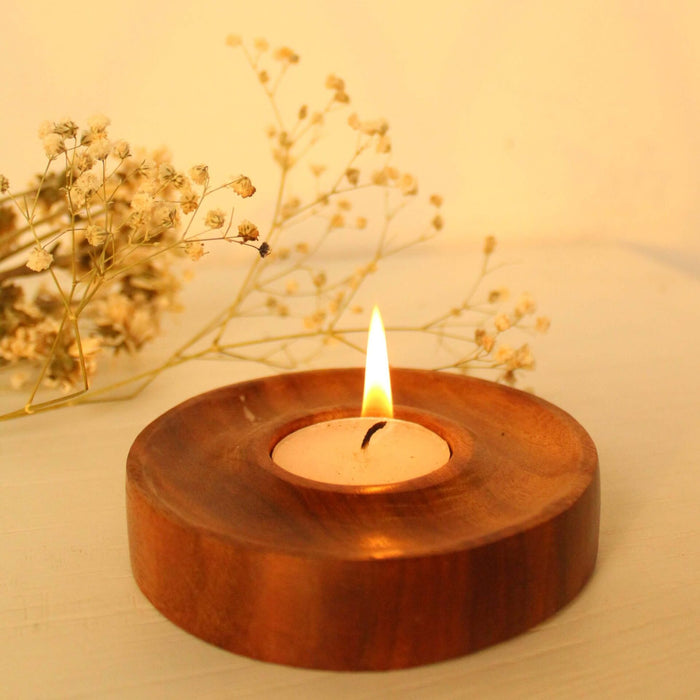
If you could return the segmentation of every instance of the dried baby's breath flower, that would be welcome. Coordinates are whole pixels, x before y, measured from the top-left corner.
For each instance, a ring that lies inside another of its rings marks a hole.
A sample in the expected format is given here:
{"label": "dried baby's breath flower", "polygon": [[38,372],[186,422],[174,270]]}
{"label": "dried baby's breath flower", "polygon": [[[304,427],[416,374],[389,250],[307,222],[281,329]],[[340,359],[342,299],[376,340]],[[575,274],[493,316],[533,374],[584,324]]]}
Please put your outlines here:
{"label": "dried baby's breath flower", "polygon": [[327,281],[327,275],[323,272],[319,272],[311,279],[315,287],[319,288],[324,286]]}
{"label": "dried baby's breath flower", "polygon": [[220,209],[213,209],[208,212],[205,219],[205,226],[211,229],[217,229],[222,228],[225,224],[226,220],[226,216],[224,211]]}
{"label": "dried baby's breath flower", "polygon": [[256,192],[256,188],[252,184],[251,180],[247,176],[239,175],[231,183],[231,187],[237,194],[243,198],[251,197]]}
{"label": "dried baby's breath flower", "polygon": [[97,133],[101,133],[105,131],[107,127],[111,124],[111,120],[103,114],[97,114],[88,118],[87,122],[89,127],[92,132]]}
{"label": "dried baby's breath flower", "polygon": [[153,338],[157,330],[157,318],[152,307],[148,306],[143,296],[128,297],[124,294],[115,293],[110,295],[105,299],[100,299],[97,304],[96,324],[102,333],[103,343],[113,348],[117,351],[122,350],[132,353],[138,350],[147,342]]}
{"label": "dried baby's breath flower", "polygon": [[533,298],[529,293],[525,292],[521,296],[516,305],[515,310],[516,316],[520,317],[534,313],[536,306]]}
{"label": "dried baby's breath flower", "polygon": [[173,179],[172,184],[174,188],[181,191],[185,189],[191,190],[191,181],[182,173],[177,173]]}
{"label": "dried baby's breath flower", "polygon": [[438,208],[442,206],[443,202],[443,197],[438,194],[434,194],[430,196],[429,201],[433,206],[438,207]]}
{"label": "dried baby's breath flower", "polygon": [[525,344],[516,350],[514,359],[515,365],[514,369],[533,369],[535,364],[535,360],[529,345]]}
{"label": "dried baby's breath flower", "polygon": [[242,39],[239,35],[235,34],[229,34],[226,38],[225,42],[227,46],[235,48],[242,44]]}
{"label": "dried baby's breath flower", "polygon": [[305,328],[311,330],[319,328],[323,323],[326,317],[326,311],[319,310],[304,318],[304,324]]}
{"label": "dried baby's breath flower", "polygon": [[295,63],[299,61],[299,57],[291,48],[284,46],[275,50],[273,56],[276,60],[285,62],[290,63]]}
{"label": "dried baby's breath flower", "polygon": [[185,251],[192,261],[196,261],[200,259],[204,254],[204,245],[199,241],[190,241],[185,244]]}
{"label": "dried baby's breath flower", "polygon": [[148,179],[157,177],[157,163],[151,158],[144,158],[139,164],[137,171],[137,175],[138,174]]}
{"label": "dried baby's breath flower", "polygon": [[208,168],[207,164],[199,164],[192,167],[189,171],[189,175],[193,182],[198,185],[204,185],[207,181],[209,177]]}
{"label": "dried baby's breath flower", "polygon": [[199,198],[191,189],[184,188],[181,192],[179,203],[183,214],[187,215],[197,210],[199,203]]}
{"label": "dried baby's breath flower", "polygon": [[258,78],[261,84],[265,84],[269,81],[270,77],[268,72],[265,70],[261,70],[258,74]]}
{"label": "dried baby's breath flower", "polygon": [[356,228],[361,230],[366,228],[368,222],[366,218],[362,216],[358,216],[356,219],[355,226]]}
{"label": "dried baby's breath flower", "polygon": [[75,168],[78,173],[82,173],[89,170],[93,168],[95,161],[93,157],[85,150],[84,150],[77,153],[74,158],[73,164]]}
{"label": "dried baby's breath flower", "polygon": [[106,230],[96,225],[89,225],[85,231],[86,238],[89,244],[93,246],[98,246],[103,244],[106,239],[108,234]]}
{"label": "dried baby's breath flower", "polygon": [[340,210],[344,211],[348,211],[352,209],[352,203],[350,200],[346,199],[341,199],[337,201],[337,208]]}
{"label": "dried baby's breath flower", "polygon": [[135,194],[132,199],[130,205],[133,210],[137,212],[142,212],[149,211],[153,208],[154,199],[152,195],[142,191]]}
{"label": "dried baby's breath flower", "polygon": [[53,133],[49,133],[44,137],[43,142],[44,151],[50,159],[54,159],[59,155],[65,151],[64,139],[59,134]]}
{"label": "dried baby's breath flower", "polygon": [[373,172],[371,178],[373,184],[377,186],[383,186],[387,184],[389,180],[386,168],[381,169]]}
{"label": "dried baby's breath flower", "polygon": [[391,140],[387,134],[383,134],[377,141],[375,149],[377,153],[383,154],[387,154],[391,152]]}
{"label": "dried baby's breath flower", "polygon": [[488,297],[488,302],[492,304],[500,302],[506,300],[509,296],[509,290],[503,287],[496,289],[490,291]]}
{"label": "dried baby's breath flower", "polygon": [[106,138],[100,137],[92,140],[88,147],[87,151],[90,156],[96,160],[104,161],[110,154],[112,150],[112,143]]}
{"label": "dried baby's breath flower", "polygon": [[120,140],[113,144],[112,151],[112,155],[120,160],[124,160],[130,156],[130,146],[128,142],[124,140]]}
{"label": "dried baby's breath flower", "polygon": [[388,122],[384,119],[376,119],[378,120],[362,121],[357,124],[357,128],[360,132],[370,136],[375,135],[384,135],[387,131],[389,127]]}
{"label": "dried baby's breath flower", "polygon": [[535,324],[535,329],[537,332],[544,333],[548,331],[550,327],[551,323],[548,317],[541,316],[536,319]]}
{"label": "dried baby's breath flower", "polygon": [[514,356],[514,351],[509,345],[503,344],[496,349],[494,356],[495,361],[500,364],[504,364],[510,361]]}
{"label": "dried baby's breath flower", "polygon": [[4,175],[0,173],[0,193],[4,194],[8,191],[10,186],[8,178]]}
{"label": "dried baby's breath flower", "polygon": [[300,121],[302,121],[307,118],[308,112],[308,106],[306,105],[302,105],[299,110],[297,117]]}
{"label": "dried baby's breath flower", "polygon": [[97,175],[91,171],[86,171],[79,176],[75,181],[71,190],[71,196],[74,201],[80,205],[92,196],[102,184]]}
{"label": "dried baby's breath flower", "polygon": [[123,294],[115,293],[99,301],[99,308],[98,325],[123,325],[127,323],[130,316],[134,309],[133,302]]}
{"label": "dried baby's breath flower", "polygon": [[512,386],[516,384],[517,378],[513,369],[509,369],[500,377],[504,382]]}
{"label": "dried baby's breath flower", "polygon": [[64,119],[53,124],[53,133],[58,134],[64,138],[73,139],[76,137],[78,130],[78,125],[70,119]]}
{"label": "dried baby's breath flower", "polygon": [[315,164],[311,164],[309,167],[314,177],[320,177],[324,173],[326,169],[326,165]]}
{"label": "dried baby's breath flower", "polygon": [[310,252],[309,245],[305,242],[301,242],[295,245],[295,250],[298,254],[302,255],[306,255]]}
{"label": "dried baby's breath flower", "polygon": [[158,229],[174,227],[177,222],[177,210],[173,205],[166,203],[162,203],[153,209],[152,216],[157,228],[157,232],[160,233]]}
{"label": "dried baby's breath flower", "polygon": [[511,322],[509,318],[504,314],[498,314],[494,320],[494,324],[497,330],[501,332],[506,330],[512,326]]}
{"label": "dried baby's breath flower", "polygon": [[345,82],[340,78],[334,74],[329,74],[326,79],[325,84],[326,88],[337,91],[342,91],[345,87]]}
{"label": "dried baby's breath flower", "polygon": [[158,169],[158,178],[161,183],[170,183],[177,177],[177,173],[174,167],[169,163],[162,163]]}
{"label": "dried baby's breath flower", "polygon": [[402,175],[399,182],[399,186],[401,193],[405,196],[411,196],[417,194],[418,190],[418,184],[416,179],[411,174],[405,173],[407,174]]}
{"label": "dried baby's breath flower", "polygon": [[253,44],[256,50],[260,52],[266,52],[269,47],[269,42],[264,38],[260,37],[254,39]]}
{"label": "dried baby's breath flower", "polygon": [[432,219],[431,224],[436,231],[439,231],[443,229],[444,223],[442,216],[438,214]]}
{"label": "dried baby's breath flower", "polygon": [[26,265],[30,269],[34,271],[39,272],[49,268],[53,261],[53,255],[44,248],[37,245],[30,252]]}
{"label": "dried baby's breath flower", "polygon": [[345,225],[345,220],[343,215],[339,213],[335,213],[331,218],[330,223],[331,228],[343,228]]}
{"label": "dried baby's breath flower", "polygon": [[482,328],[478,328],[475,332],[474,338],[477,346],[482,347],[487,353],[491,352],[495,344],[495,337],[486,332],[486,330]]}
{"label": "dried baby's breath flower", "polygon": [[334,95],[333,100],[341,104],[346,104],[350,102],[350,98],[349,98],[348,94],[343,91],[337,91]]}
{"label": "dried baby's breath flower", "polygon": [[259,239],[259,232],[257,227],[253,223],[246,219],[244,219],[238,226],[238,232],[240,237],[245,241],[253,241]]}
{"label": "dried baby's breath flower", "polygon": [[0,358],[8,363],[16,364],[20,360],[38,360],[55,339],[59,324],[55,319],[49,319],[45,318],[29,325],[17,326],[10,332],[0,335]]}
{"label": "dried baby's breath flower", "polygon": [[298,284],[297,280],[291,279],[286,282],[285,288],[287,295],[291,295],[297,292],[299,288],[299,284]]}
{"label": "dried baby's breath flower", "polygon": [[485,238],[483,248],[484,255],[488,255],[492,254],[495,249],[496,244],[496,240],[494,236],[490,235]]}
{"label": "dried baby's breath flower", "polygon": [[349,183],[354,186],[358,184],[359,179],[360,175],[360,171],[355,168],[349,168],[345,171],[345,175]]}

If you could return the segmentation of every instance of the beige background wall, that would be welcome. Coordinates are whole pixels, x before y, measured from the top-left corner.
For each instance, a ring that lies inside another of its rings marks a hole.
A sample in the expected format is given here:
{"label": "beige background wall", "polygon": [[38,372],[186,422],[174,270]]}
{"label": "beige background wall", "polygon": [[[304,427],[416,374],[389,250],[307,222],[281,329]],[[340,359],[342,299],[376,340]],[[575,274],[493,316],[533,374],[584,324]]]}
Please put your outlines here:
{"label": "beige background wall", "polygon": [[223,45],[229,31],[291,45],[303,57],[295,78],[300,101],[324,93],[318,87],[330,70],[344,77],[356,108],[364,116],[384,116],[391,122],[399,164],[418,173],[424,192],[439,191],[446,195],[450,235],[605,237],[697,250],[700,215],[697,172],[700,161],[700,3],[692,1],[514,1],[436,0],[424,2],[389,0],[210,1],[182,3],[136,0],[109,3],[34,1],[8,3],[2,13],[0,143],[0,169],[18,185],[42,163],[35,132],[40,120],[68,115],[79,121],[98,111],[112,116],[115,134],[145,145],[169,144],[182,167],[204,159],[220,177],[244,170],[260,184],[258,206],[265,205],[265,178],[270,176],[261,126],[269,120],[260,93],[239,58]]}

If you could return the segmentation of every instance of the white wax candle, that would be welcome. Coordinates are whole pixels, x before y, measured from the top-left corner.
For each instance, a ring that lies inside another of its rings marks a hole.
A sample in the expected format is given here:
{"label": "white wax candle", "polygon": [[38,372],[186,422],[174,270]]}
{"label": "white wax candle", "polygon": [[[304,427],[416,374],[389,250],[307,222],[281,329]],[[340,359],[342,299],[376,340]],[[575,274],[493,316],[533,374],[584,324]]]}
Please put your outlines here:
{"label": "white wax candle", "polygon": [[[273,448],[272,459],[280,467],[294,474],[320,482],[339,485],[378,485],[396,483],[428,474],[446,464],[450,456],[450,447],[439,435],[417,423],[394,419],[366,417],[340,419],[309,425],[286,436]],[[368,437],[368,432],[374,425],[375,429]]]}

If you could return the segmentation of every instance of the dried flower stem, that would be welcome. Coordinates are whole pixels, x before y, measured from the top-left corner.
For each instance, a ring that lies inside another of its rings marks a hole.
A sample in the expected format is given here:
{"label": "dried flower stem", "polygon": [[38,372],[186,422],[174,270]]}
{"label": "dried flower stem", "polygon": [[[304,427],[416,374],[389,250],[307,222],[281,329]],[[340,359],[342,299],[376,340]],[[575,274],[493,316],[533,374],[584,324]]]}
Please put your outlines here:
{"label": "dried flower stem", "polygon": [[[351,113],[347,121],[355,142],[341,167],[312,164],[323,126],[350,103],[343,80],[331,74],[325,82],[332,95],[319,110],[310,111],[304,103],[288,123],[277,101],[278,90],[298,56],[283,46],[270,57],[266,41],[257,39],[252,50],[231,36],[227,43],[240,47],[270,103],[275,125],[268,128],[272,156],[280,171],[266,242],[260,244],[258,228],[245,220],[233,231],[233,216],[212,209],[205,218],[209,227],[195,232],[194,226],[206,198],[229,187],[244,198],[256,191],[243,175],[221,186],[210,187],[207,166],[194,166],[190,178],[176,171],[165,156],[132,155],[128,144],[108,142],[105,117],[95,117],[79,139],[77,126],[68,120],[41,128],[49,162],[34,186],[0,201],[0,227],[4,205],[12,200],[26,223],[0,233],[0,362],[8,369],[24,362],[40,362],[25,406],[0,416],[4,420],[73,404],[135,396],[165,371],[195,359],[231,359],[259,363],[277,370],[292,369],[314,360],[330,340],[362,353],[365,325],[349,323],[350,316],[362,312],[355,302],[361,288],[386,260],[435,237],[443,227],[438,194],[430,197],[432,218],[419,233],[408,235],[395,229],[396,218],[419,191],[415,178],[392,165],[388,125],[383,120],[363,121]],[[215,239],[255,247],[262,254],[251,261],[232,300],[159,365],[104,387],[91,388],[89,380],[99,354],[108,348],[136,351],[157,332],[160,309],[172,305],[177,283],[169,261],[177,252],[198,259]],[[461,303],[420,324],[387,326],[388,332],[418,334],[451,349],[456,360],[441,367],[458,371],[492,370],[498,380],[514,383],[520,371],[533,368],[534,360],[527,344],[515,349],[500,343],[501,336],[514,330],[545,330],[549,320],[528,321],[536,307],[525,294],[509,313],[503,312],[504,290],[492,290],[485,298],[475,301],[486,277],[496,269],[491,262],[495,241],[491,236],[485,240],[483,264]],[[368,226],[363,211],[372,192],[380,194],[381,221],[366,262],[353,271],[332,275],[318,264],[322,251],[341,234]],[[263,316],[302,326],[264,337],[246,337],[246,321]],[[53,293],[42,292],[29,304],[16,281],[39,273],[51,280]],[[305,200],[288,192],[303,191],[303,168],[309,166],[314,177],[314,192]],[[68,394],[39,400],[39,392],[47,381],[67,388]],[[32,250],[28,264],[2,265]],[[56,176],[50,167],[63,158],[63,172]],[[268,262],[261,259],[273,246],[274,254]],[[8,180],[0,176],[4,194]]]}

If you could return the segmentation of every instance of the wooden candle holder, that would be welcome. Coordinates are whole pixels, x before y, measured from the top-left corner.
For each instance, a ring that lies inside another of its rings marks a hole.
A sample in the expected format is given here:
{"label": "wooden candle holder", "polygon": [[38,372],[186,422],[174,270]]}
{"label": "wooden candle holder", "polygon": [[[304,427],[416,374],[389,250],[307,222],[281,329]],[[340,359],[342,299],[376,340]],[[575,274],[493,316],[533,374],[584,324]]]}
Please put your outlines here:
{"label": "wooden candle holder", "polygon": [[132,568],[138,585],[157,609],[185,630],[225,649],[258,659],[302,667],[343,670],[399,669],[459,656],[512,637],[552,615],[578,593],[593,571],[598,546],[599,484],[597,452],[589,436],[575,420],[557,407],[526,393],[474,378],[417,370],[392,369],[396,416],[420,422],[447,439],[453,453],[447,465],[424,477],[386,486],[331,486],[292,475],[271,462],[271,450],[284,435],[314,421],[358,413],[363,384],[361,368],[288,374],[232,385],[197,396],[177,406],[146,427],[133,444],[127,463],[127,512]]}

